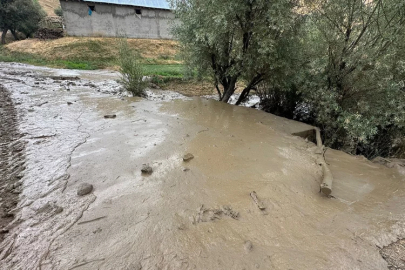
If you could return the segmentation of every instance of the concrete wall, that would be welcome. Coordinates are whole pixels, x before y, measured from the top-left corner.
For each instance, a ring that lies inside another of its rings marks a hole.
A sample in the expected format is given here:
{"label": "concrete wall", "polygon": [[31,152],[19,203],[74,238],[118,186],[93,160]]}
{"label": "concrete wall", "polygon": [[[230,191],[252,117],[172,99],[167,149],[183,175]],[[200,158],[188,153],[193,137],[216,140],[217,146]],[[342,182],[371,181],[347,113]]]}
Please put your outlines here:
{"label": "concrete wall", "polygon": [[[168,39],[172,38],[169,32],[171,22],[174,18],[174,14],[168,10],[164,10],[141,8],[137,8],[130,6],[125,6],[69,1],[69,2],[62,0],[60,1],[63,13],[67,34],[71,36],[100,36],[109,37],[124,36],[130,38]],[[89,16],[89,9],[88,5],[95,5],[95,10]],[[141,9],[142,13],[141,15],[136,14],[136,9]]]}

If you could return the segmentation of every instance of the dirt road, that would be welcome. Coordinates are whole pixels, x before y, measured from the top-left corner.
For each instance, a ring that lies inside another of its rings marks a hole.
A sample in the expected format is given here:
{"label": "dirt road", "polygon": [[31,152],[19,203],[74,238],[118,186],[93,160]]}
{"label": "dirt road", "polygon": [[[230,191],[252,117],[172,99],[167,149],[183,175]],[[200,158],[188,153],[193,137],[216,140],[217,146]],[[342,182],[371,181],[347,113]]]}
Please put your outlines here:
{"label": "dirt road", "polygon": [[[337,151],[327,150],[326,159],[334,176],[333,199],[319,194],[322,170],[318,164],[315,144],[289,134],[305,130],[308,126],[248,108],[238,107],[204,99],[187,99],[175,93],[165,92],[149,93],[150,99],[127,98],[115,81],[117,74],[104,71],[85,72],[56,70],[13,64],[0,64],[0,83],[9,91],[19,113],[19,131],[25,143],[25,167],[19,201],[14,213],[18,225],[10,230],[1,246],[1,269],[385,269],[389,266],[380,253],[381,248],[405,237],[405,178],[395,170]],[[83,196],[77,196],[77,189],[83,182],[94,185],[93,193]],[[142,164],[150,164],[153,174],[141,174]],[[183,155],[192,153],[194,158],[184,163]],[[252,191],[260,202],[252,200]],[[114,113],[116,118],[103,118]]]}

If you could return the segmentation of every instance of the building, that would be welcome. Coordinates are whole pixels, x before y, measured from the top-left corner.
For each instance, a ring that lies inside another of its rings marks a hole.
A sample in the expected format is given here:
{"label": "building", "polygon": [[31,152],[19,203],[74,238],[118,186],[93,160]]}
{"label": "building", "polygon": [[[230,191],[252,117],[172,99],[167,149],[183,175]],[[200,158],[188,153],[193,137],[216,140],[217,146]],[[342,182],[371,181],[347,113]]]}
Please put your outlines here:
{"label": "building", "polygon": [[111,37],[121,36],[131,38],[166,39],[171,39],[170,28],[172,21],[173,23],[174,16],[167,1],[165,0],[60,0],[65,23],[66,31],[69,36],[84,36],[88,37],[92,36]]}

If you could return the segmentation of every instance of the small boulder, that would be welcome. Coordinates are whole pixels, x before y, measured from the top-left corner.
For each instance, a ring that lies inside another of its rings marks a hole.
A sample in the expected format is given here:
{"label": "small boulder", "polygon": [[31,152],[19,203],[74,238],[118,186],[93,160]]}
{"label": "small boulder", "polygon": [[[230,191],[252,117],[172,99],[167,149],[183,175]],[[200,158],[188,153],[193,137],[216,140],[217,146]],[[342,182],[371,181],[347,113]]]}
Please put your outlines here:
{"label": "small boulder", "polygon": [[59,214],[59,213],[63,212],[63,207],[57,206],[55,206],[54,209],[55,214]]}
{"label": "small boulder", "polygon": [[93,190],[93,185],[87,183],[84,183],[80,184],[77,190],[77,195],[82,196],[86,195],[92,192]]}
{"label": "small boulder", "polygon": [[246,252],[250,252],[253,248],[253,245],[251,241],[246,241],[244,244],[244,248]]}
{"label": "small boulder", "polygon": [[187,154],[183,156],[183,161],[187,162],[193,159],[195,157],[190,153]]}
{"label": "small boulder", "polygon": [[150,164],[143,164],[141,171],[142,173],[147,174],[152,174],[153,170],[151,166],[148,165]]}

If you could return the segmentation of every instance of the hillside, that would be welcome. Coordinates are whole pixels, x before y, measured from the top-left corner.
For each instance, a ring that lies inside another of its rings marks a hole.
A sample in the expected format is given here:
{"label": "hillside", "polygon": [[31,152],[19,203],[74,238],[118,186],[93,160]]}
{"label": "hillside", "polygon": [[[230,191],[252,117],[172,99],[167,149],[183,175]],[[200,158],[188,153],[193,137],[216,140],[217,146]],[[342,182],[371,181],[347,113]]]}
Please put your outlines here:
{"label": "hillside", "polygon": [[39,3],[43,8],[49,17],[50,16],[55,16],[54,9],[61,5],[60,4],[58,0],[38,0]]}
{"label": "hillside", "polygon": [[[66,37],[61,39],[49,40],[29,39],[8,44],[5,48],[11,52],[31,54],[50,60],[74,60],[97,61],[103,61],[112,64],[119,50],[119,45],[116,38],[92,38]],[[140,55],[144,64],[182,64],[177,56],[179,47],[177,41],[165,40],[133,39],[129,39],[128,42],[131,48],[137,51]]]}

